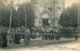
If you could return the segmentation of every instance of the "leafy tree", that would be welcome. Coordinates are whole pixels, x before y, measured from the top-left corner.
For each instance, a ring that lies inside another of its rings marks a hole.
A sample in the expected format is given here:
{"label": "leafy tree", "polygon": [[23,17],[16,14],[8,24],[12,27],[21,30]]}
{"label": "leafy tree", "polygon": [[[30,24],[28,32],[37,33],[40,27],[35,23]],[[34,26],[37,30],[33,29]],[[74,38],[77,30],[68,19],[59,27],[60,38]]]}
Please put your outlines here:
{"label": "leafy tree", "polygon": [[[60,25],[63,26],[62,30],[60,31],[65,32],[62,34],[69,33],[67,34],[75,32],[78,25],[78,10],[79,6],[77,4],[73,4],[72,6],[68,8],[61,14],[60,19]],[[71,29],[72,26],[73,29]],[[68,32],[67,33],[67,31],[68,31]]]}
{"label": "leafy tree", "polygon": [[1,26],[5,26],[9,27],[9,22],[10,24],[9,20],[10,22],[10,15],[11,13],[10,8],[11,8],[12,12],[12,19],[11,26],[14,27],[18,27],[24,25],[25,27],[25,7],[26,9],[26,13],[27,17],[26,15],[27,21],[26,19],[27,27],[33,27],[34,25],[35,13],[34,15],[33,5],[32,7],[31,3],[29,3],[25,4],[19,5],[19,8],[17,12],[14,8],[15,7],[9,7],[5,6],[4,4],[0,5],[0,24]]}
{"label": "leafy tree", "polygon": [[6,6],[2,1],[3,0],[0,0],[0,25],[3,26],[9,26],[9,16],[10,14],[9,7]]}
{"label": "leafy tree", "polygon": [[27,16],[26,22],[28,27],[33,27],[34,25],[35,14],[34,13],[34,8],[31,3],[26,3],[28,4],[24,4],[20,6],[19,11],[21,15],[19,16],[22,16],[21,20],[22,18],[25,22],[24,18],[25,18],[24,14],[25,16],[25,8],[26,10],[26,18]]}

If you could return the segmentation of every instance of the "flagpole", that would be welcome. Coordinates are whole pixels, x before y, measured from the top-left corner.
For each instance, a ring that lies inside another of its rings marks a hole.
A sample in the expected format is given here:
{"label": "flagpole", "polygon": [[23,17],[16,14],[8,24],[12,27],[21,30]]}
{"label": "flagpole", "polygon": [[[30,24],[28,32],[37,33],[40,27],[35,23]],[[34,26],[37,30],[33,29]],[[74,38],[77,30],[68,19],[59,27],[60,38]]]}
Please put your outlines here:
{"label": "flagpole", "polygon": [[27,20],[26,9],[25,7],[25,28],[27,28],[27,21],[26,23]]}
{"label": "flagpole", "polygon": [[12,9],[10,8],[11,13],[10,14],[10,21],[9,28],[11,31],[11,27],[12,17]]}
{"label": "flagpole", "polygon": [[26,37],[28,37],[26,33],[27,25],[27,20],[26,9],[26,0],[25,1],[25,9],[24,7],[25,15],[25,20],[24,18],[25,22],[25,45],[28,45],[28,38]]}
{"label": "flagpole", "polygon": [[11,31],[11,27],[12,17],[12,10],[10,6],[8,5],[10,9],[10,17],[9,24],[9,28],[7,34],[8,44],[11,42],[9,42],[11,38],[11,33],[10,35]]}
{"label": "flagpole", "polygon": [[[79,30],[79,10],[77,10],[78,12],[78,27],[77,27]],[[79,9],[78,7],[77,9]]]}
{"label": "flagpole", "polygon": [[[26,23],[27,19],[26,10],[26,3],[25,4],[25,28],[27,28],[27,21]],[[24,1],[26,2],[26,0]]]}

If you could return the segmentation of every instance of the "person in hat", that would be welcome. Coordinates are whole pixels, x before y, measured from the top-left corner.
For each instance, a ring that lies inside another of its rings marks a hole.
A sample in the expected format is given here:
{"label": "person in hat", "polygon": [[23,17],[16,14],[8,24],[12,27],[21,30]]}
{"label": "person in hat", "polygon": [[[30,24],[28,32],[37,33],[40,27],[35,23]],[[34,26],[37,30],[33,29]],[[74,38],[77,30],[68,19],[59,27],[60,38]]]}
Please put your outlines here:
{"label": "person in hat", "polygon": [[27,44],[27,46],[30,42],[30,31],[31,30],[27,29],[25,31],[25,44]]}
{"label": "person in hat", "polygon": [[5,28],[3,28],[0,35],[1,35],[1,43],[2,45],[1,46],[2,48],[7,47],[7,32]]}

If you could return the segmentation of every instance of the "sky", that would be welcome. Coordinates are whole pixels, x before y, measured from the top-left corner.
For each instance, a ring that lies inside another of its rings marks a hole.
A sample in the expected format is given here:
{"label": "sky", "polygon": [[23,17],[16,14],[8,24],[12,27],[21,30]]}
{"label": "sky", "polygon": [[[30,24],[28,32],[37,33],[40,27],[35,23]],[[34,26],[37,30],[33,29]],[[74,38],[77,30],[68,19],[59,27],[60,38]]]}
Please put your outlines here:
{"label": "sky", "polygon": [[[74,3],[78,3],[80,0],[65,0],[65,8],[66,8],[70,6]],[[12,0],[16,3],[14,4],[21,3],[22,3],[26,1],[26,2],[30,2],[30,0]],[[6,0],[6,2],[10,1],[11,0]]]}
{"label": "sky", "polygon": [[65,0],[65,7],[68,7],[75,3],[79,3],[80,1],[80,0]]}
{"label": "sky", "polygon": [[[70,6],[74,3],[78,3],[80,1],[78,0],[65,0],[65,7],[69,7]],[[16,4],[18,2],[19,3],[24,2],[24,0],[14,0]],[[28,2],[31,0],[26,0]]]}

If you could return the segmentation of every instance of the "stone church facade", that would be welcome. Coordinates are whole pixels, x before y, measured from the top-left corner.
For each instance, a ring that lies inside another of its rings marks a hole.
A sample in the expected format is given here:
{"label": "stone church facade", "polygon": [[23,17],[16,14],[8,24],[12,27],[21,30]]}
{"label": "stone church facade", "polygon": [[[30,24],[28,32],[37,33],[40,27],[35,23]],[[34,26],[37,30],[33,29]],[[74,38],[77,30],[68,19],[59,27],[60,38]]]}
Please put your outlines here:
{"label": "stone church facade", "polygon": [[46,23],[46,27],[49,23],[51,27],[58,27],[59,24],[58,24],[60,17],[60,16],[63,11],[65,7],[64,8],[65,2],[64,0],[31,0],[31,2],[34,7],[35,12],[36,16],[35,21],[35,26],[40,27],[38,26],[43,26],[44,22],[48,22]]}

